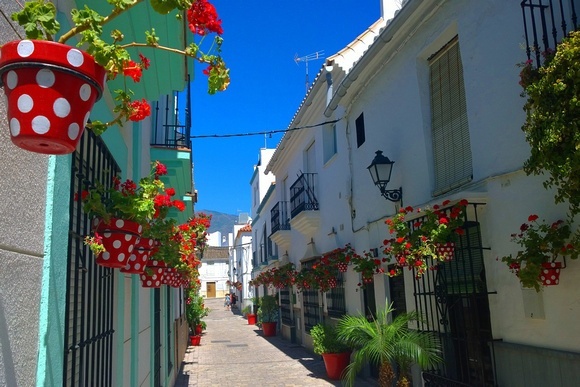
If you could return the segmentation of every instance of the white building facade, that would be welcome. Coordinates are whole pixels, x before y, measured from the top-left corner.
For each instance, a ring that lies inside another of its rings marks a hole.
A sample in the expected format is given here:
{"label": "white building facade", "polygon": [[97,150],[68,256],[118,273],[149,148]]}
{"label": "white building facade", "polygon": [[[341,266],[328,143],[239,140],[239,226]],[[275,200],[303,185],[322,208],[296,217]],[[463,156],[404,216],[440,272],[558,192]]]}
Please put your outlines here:
{"label": "white building facade", "polygon": [[[392,278],[377,273],[369,285],[360,288],[361,276],[350,268],[341,279],[339,289],[327,294],[316,291],[297,292],[296,287],[279,291],[282,307],[282,335],[311,349],[310,328],[318,322],[332,322],[342,313],[375,313],[389,299],[398,311],[418,310],[426,319],[418,328],[438,332],[442,337],[444,365],[414,377],[415,384],[451,385],[457,382],[467,385],[575,385],[580,379],[580,327],[575,323],[580,317],[579,261],[568,261],[558,286],[545,287],[541,292],[522,288],[516,276],[498,258],[518,251],[510,237],[534,212],[549,221],[565,219],[567,206],[554,204],[554,192],[544,189],[541,178],[524,174],[522,165],[531,152],[520,128],[525,120],[517,64],[526,61],[526,36],[531,33],[530,13],[536,9],[531,2],[507,2],[500,0],[481,2],[408,0],[391,21],[380,19],[345,49],[327,59],[289,127],[319,125],[314,129],[287,132],[265,168],[266,176],[275,175],[275,191],[261,201],[262,210],[254,221],[254,254],[259,254],[258,230],[266,228],[268,236],[298,269],[311,264],[326,252],[350,243],[357,252],[379,251],[389,234],[384,221],[396,214],[400,206],[422,207],[465,199],[469,202],[464,227],[466,232],[457,245],[454,260],[416,280],[411,270]],[[392,202],[384,199],[366,171],[378,149],[395,162],[388,189],[402,188],[402,201]],[[550,1],[549,6],[571,26],[572,2]],[[289,216],[280,218],[277,211],[286,202]],[[265,202],[272,202],[269,220]],[[529,21],[525,30],[522,15]]]}

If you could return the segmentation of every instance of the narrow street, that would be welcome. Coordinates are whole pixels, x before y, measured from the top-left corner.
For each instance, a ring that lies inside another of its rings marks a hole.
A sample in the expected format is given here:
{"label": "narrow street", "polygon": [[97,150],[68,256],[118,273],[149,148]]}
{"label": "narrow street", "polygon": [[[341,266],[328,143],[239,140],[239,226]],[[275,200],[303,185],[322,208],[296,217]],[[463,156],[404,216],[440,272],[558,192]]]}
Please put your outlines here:
{"label": "narrow street", "polygon": [[[207,328],[202,337],[200,346],[188,346],[175,387],[201,386],[341,386],[341,381],[328,381],[322,357],[311,353],[302,347],[284,340],[280,336],[264,338],[261,331],[256,325],[248,325],[246,319],[242,317],[239,309],[227,311],[223,308],[223,299],[207,299],[206,304],[211,310],[209,315],[204,320],[207,324]],[[358,385],[365,386],[373,384],[362,382]]]}

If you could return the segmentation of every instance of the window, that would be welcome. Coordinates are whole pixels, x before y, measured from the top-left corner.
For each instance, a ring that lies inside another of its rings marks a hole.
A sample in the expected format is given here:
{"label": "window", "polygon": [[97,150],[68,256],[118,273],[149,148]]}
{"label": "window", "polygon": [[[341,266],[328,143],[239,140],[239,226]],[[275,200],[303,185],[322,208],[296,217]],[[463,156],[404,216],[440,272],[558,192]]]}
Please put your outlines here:
{"label": "window", "polygon": [[[321,322],[321,315],[319,301],[319,294],[320,294],[318,289],[304,289],[303,292],[303,300],[304,322],[304,328],[307,333],[317,324]],[[306,262],[302,262],[302,270],[309,270],[312,266],[318,260],[314,259]]]}
{"label": "window", "polygon": [[[80,201],[71,201],[69,230],[67,272],[66,285],[66,305],[64,319],[64,353],[63,386],[93,386],[110,385],[114,374],[113,358],[114,338],[114,317],[115,310],[113,298],[117,273],[112,269],[96,265],[95,257],[90,250],[83,242],[83,237],[91,231],[91,218],[83,211]],[[85,130],[71,160],[71,188],[70,197],[76,195],[80,196],[82,191],[87,185],[96,183],[111,184],[113,176],[121,172],[102,139],[89,130]]]}
{"label": "window", "polygon": [[332,124],[323,128],[323,141],[324,163],[328,162],[337,152],[337,143],[336,124]]}
{"label": "window", "polygon": [[291,315],[291,288],[286,287],[286,288],[280,290],[280,306],[282,324],[283,323],[287,325],[292,325],[293,323]]}
{"label": "window", "polygon": [[364,144],[365,140],[365,135],[364,116],[362,112],[358,118],[357,118],[355,122],[356,130],[357,144],[357,148]]}
{"label": "window", "polygon": [[335,288],[331,288],[326,294],[327,306],[328,315],[334,317],[342,317],[346,312],[345,291],[345,287],[344,274],[339,271],[337,278],[337,285]]}
{"label": "window", "polygon": [[472,179],[472,160],[463,76],[463,72],[457,36],[442,49],[429,59],[430,73],[431,111],[432,140],[434,164],[435,184],[433,195],[438,195],[456,188]]}

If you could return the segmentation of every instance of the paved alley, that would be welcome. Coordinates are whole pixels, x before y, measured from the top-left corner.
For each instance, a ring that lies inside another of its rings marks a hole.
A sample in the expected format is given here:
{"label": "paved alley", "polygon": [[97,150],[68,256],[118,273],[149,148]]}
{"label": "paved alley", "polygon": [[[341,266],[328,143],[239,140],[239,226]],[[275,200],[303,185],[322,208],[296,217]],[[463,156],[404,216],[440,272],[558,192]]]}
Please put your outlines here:
{"label": "paved alley", "polygon": [[327,379],[324,365],[321,356],[310,353],[302,347],[282,339],[281,336],[264,338],[256,325],[247,325],[247,320],[242,317],[239,310],[229,311],[224,310],[222,299],[207,299],[206,304],[211,310],[209,315],[204,320],[207,324],[207,328],[202,337],[200,347],[188,346],[181,368],[181,374],[177,377],[176,387],[201,386],[341,386],[340,381],[331,381]]}

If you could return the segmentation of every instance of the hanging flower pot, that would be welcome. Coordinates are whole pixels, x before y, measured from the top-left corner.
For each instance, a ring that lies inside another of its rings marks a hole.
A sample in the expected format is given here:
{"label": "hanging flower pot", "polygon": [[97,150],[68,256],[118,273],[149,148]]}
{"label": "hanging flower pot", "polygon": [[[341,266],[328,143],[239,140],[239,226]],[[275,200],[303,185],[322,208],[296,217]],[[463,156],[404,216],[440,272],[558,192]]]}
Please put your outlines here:
{"label": "hanging flower pot", "polygon": [[560,273],[562,266],[562,262],[547,262],[541,264],[542,267],[540,275],[540,279],[543,286],[553,286],[559,284],[559,279]]}
{"label": "hanging flower pot", "polygon": [[163,275],[161,280],[161,284],[172,286],[170,285],[174,283],[177,275],[177,270],[174,268],[170,268],[168,267],[163,269]]}
{"label": "hanging flower pot", "polygon": [[146,266],[153,247],[153,239],[147,238],[140,238],[135,247],[132,254],[130,256],[125,267],[119,270],[124,273],[135,274],[141,274],[144,270]]}
{"label": "hanging flower pot", "polygon": [[0,80],[7,98],[7,120],[12,142],[20,148],[43,154],[67,154],[74,151],[89,118],[92,107],[101,96],[106,74],[105,69],[96,63],[92,56],[76,48],[51,41],[29,40],[7,42],[0,50]]}
{"label": "hanging flower pot", "polygon": [[138,241],[142,226],[135,222],[121,219],[111,218],[109,225],[101,219],[96,219],[95,233],[100,235],[102,239],[102,244],[106,251],[98,255],[96,259],[96,263],[103,266],[111,268],[124,268],[130,256],[134,249],[135,245]]}
{"label": "hanging flower pot", "polygon": [[436,246],[436,251],[438,255],[438,256],[443,257],[445,262],[448,262],[452,260],[454,256],[455,247],[455,243],[453,242],[449,242],[445,243],[437,243]]}
{"label": "hanging flower pot", "polygon": [[148,266],[142,274],[140,274],[141,283],[142,287],[147,288],[159,288],[161,285],[161,280],[163,276],[163,268],[157,267],[150,267]]}

